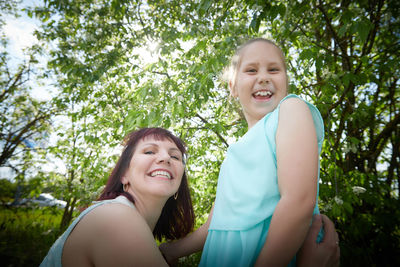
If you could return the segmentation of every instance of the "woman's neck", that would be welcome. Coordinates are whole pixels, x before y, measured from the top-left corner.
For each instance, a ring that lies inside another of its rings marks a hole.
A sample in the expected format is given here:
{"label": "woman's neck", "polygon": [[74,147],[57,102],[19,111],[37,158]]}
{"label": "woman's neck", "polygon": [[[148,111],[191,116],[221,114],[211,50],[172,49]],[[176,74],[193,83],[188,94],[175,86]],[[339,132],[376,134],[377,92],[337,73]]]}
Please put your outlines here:
{"label": "woman's neck", "polygon": [[147,197],[145,198],[138,196],[133,195],[133,197],[135,201],[135,207],[139,213],[145,220],[149,226],[152,232],[153,231],[161,214],[163,208],[167,200],[167,198],[154,197],[145,196]]}

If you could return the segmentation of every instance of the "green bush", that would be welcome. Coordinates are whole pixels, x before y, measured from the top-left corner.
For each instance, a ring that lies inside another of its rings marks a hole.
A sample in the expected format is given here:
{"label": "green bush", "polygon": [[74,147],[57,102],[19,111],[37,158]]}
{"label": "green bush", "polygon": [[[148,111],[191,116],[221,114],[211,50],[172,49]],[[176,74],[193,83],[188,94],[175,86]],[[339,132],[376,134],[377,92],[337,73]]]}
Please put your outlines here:
{"label": "green bush", "polygon": [[14,183],[13,183],[7,179],[0,179],[0,200],[1,204],[6,204],[6,203],[11,201],[15,194],[17,185]]}
{"label": "green bush", "polygon": [[3,266],[38,266],[51,246],[60,234],[58,229],[62,215],[62,210],[54,208],[6,207],[8,206],[0,206],[0,258]]}

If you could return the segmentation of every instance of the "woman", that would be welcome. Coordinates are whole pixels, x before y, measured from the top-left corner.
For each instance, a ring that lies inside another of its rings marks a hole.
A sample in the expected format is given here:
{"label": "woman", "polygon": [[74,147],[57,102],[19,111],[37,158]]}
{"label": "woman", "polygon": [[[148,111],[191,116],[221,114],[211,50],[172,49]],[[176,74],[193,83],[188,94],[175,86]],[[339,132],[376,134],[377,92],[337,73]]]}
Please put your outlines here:
{"label": "woman", "polygon": [[185,157],[186,150],[183,142],[168,131],[160,128],[145,128],[131,133],[127,136],[122,154],[111,174],[106,186],[97,203],[84,211],[55,243],[40,266],[167,266],[157,246],[155,238],[179,239],[189,233],[193,228],[194,216],[185,169]]}
{"label": "woman", "polygon": [[[157,246],[155,239],[160,240],[164,237],[169,240],[182,238],[192,231],[194,222],[194,216],[185,169],[186,150],[183,142],[168,131],[160,128],[144,128],[129,134],[125,140],[123,152],[109,178],[106,186],[97,203],[89,207],[79,216],[53,245],[40,266],[168,266]],[[316,246],[314,242],[306,242],[303,246],[301,256],[304,263],[300,266],[326,266],[324,262],[332,262],[331,257],[338,251],[327,241]],[[307,239],[314,240],[322,223],[320,219],[315,227],[311,227]],[[336,234],[334,227],[332,226],[326,230],[328,236]]]}

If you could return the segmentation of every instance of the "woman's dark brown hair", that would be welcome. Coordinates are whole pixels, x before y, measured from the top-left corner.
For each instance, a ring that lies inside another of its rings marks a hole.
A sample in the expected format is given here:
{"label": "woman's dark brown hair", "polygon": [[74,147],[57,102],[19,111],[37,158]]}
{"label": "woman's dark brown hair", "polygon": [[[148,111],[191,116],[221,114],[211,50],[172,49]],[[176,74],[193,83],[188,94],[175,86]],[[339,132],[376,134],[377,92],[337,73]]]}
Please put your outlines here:
{"label": "woman's dark brown hair", "polygon": [[[178,196],[176,200],[172,196],[167,200],[165,205],[162,210],[160,217],[154,229],[153,234],[156,239],[160,240],[164,237],[167,239],[178,239],[185,236],[193,230],[194,222],[194,214],[187,177],[185,170],[178,192]],[[135,202],[133,197],[128,192],[124,192],[121,180],[128,168],[136,147],[139,141],[147,137],[152,137],[158,140],[163,140],[167,139],[173,141],[183,155],[183,162],[186,157],[186,147],[182,140],[174,135],[168,130],[161,128],[144,128],[132,132],[125,137],[124,142],[124,149],[111,174],[103,191],[98,200],[113,199],[120,195],[127,197],[131,202]]]}

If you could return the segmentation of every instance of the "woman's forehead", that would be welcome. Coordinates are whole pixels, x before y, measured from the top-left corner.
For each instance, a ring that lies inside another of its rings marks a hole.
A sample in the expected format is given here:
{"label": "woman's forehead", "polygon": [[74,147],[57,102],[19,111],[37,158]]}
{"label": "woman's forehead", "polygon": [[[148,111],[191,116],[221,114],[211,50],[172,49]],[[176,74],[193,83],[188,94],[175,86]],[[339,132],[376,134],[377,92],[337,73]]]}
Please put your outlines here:
{"label": "woman's forehead", "polygon": [[176,147],[177,149],[177,146],[174,141],[167,137],[161,136],[151,135],[150,135],[143,137],[138,143],[138,145],[154,145],[167,144],[170,146]]}

